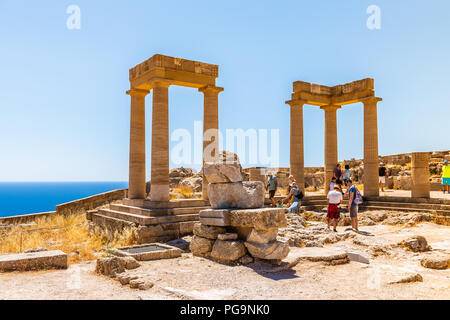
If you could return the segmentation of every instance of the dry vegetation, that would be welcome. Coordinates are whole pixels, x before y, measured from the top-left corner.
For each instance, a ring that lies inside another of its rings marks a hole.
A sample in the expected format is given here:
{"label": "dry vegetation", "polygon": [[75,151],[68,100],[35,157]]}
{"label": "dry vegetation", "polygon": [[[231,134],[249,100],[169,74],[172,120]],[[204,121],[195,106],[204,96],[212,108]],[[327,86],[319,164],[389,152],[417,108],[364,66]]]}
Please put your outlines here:
{"label": "dry vegetation", "polygon": [[177,199],[179,194],[180,195],[184,198],[187,199],[195,198],[194,197],[194,193],[195,193],[192,187],[183,185],[178,185],[174,187],[173,186],[172,191],[170,196],[170,200]]}
{"label": "dry vegetation", "polygon": [[69,263],[76,263],[82,261],[95,259],[102,255],[102,250],[112,247],[129,245],[136,243],[135,229],[126,229],[121,233],[104,231],[99,228],[90,228],[85,216],[85,212],[81,211],[65,216],[59,215],[55,215],[39,218],[31,225],[14,225],[10,230],[4,230],[0,232],[0,254],[11,253],[18,253],[27,250],[41,247],[50,250],[61,250],[69,255]]}

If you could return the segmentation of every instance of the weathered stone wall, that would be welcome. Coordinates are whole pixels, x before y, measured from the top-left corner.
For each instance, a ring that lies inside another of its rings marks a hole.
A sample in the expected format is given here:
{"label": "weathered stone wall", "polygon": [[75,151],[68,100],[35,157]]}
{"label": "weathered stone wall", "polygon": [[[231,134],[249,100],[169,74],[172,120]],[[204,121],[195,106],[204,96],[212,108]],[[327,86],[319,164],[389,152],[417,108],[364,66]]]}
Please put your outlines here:
{"label": "weathered stone wall", "polygon": [[127,189],[120,189],[103,193],[80,199],[69,202],[62,204],[56,206],[56,214],[69,214],[81,210],[91,210],[95,208],[109,203],[116,200],[121,200],[127,197]]}

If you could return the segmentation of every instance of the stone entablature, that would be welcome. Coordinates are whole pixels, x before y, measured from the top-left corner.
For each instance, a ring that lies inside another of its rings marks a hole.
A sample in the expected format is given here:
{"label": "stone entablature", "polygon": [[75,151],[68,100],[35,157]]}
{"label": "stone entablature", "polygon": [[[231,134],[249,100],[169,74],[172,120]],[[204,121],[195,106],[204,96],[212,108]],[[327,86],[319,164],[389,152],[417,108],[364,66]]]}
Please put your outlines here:
{"label": "stone entablature", "polygon": [[328,105],[343,105],[358,102],[362,99],[367,98],[374,97],[374,79],[370,78],[360,80],[332,87],[310,83],[301,81],[297,81],[293,83],[292,101],[301,100],[306,104],[321,106]]}
{"label": "stone entablature", "polygon": [[215,80],[218,76],[218,65],[211,64],[195,61],[180,58],[172,57],[156,54],[149,59],[137,65],[129,70],[129,77],[132,88],[138,88],[147,90],[151,90],[151,83],[153,79],[164,79],[170,81],[171,84],[199,88],[209,85],[214,87],[215,83]]}

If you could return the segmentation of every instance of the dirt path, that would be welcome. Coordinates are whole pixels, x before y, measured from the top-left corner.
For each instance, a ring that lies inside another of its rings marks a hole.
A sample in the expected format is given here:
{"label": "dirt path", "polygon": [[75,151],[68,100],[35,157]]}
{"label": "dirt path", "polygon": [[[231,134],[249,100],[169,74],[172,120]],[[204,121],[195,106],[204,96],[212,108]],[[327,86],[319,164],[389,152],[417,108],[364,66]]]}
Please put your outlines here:
{"label": "dirt path", "polygon": [[[395,248],[387,255],[372,257],[369,265],[355,262],[330,267],[321,262],[301,262],[291,270],[273,274],[258,272],[259,264],[233,267],[219,264],[206,259],[186,254],[177,259],[143,262],[141,267],[132,271],[155,283],[154,287],[145,291],[131,289],[112,279],[94,274],[95,265],[94,261],[73,265],[67,270],[0,274],[0,299],[334,299],[450,299],[450,269],[444,270],[426,269],[420,265],[420,259],[424,254],[409,252],[402,248]],[[400,228],[396,226],[377,225],[360,228],[373,234],[377,240],[392,244],[415,234],[425,236],[432,247],[446,253],[450,253],[450,227],[427,223],[409,228]],[[404,284],[388,284],[396,275],[403,272],[416,272],[422,275],[424,281]],[[329,247],[349,248],[370,257],[366,247],[356,246],[351,239],[333,244]]]}

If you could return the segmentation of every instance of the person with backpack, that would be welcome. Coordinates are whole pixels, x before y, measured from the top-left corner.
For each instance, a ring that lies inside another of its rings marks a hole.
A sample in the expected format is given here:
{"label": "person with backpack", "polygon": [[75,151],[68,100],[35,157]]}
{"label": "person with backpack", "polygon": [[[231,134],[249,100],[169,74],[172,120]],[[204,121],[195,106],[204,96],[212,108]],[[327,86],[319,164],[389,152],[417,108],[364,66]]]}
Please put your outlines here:
{"label": "person with backpack", "polygon": [[289,201],[292,197],[293,199],[291,206],[288,208],[288,212],[293,213],[293,212],[298,213],[299,213],[300,202],[303,197],[303,193],[301,189],[299,189],[295,181],[290,184],[290,191],[286,198],[285,197],[282,201],[283,204],[285,201]]}
{"label": "person with backpack", "polygon": [[353,227],[354,231],[358,232],[358,220],[357,216],[358,212],[358,205],[362,203],[362,197],[359,191],[356,187],[356,186],[352,184],[352,180],[350,178],[347,182],[348,191],[349,197],[349,202],[348,207],[350,214],[352,229]]}

